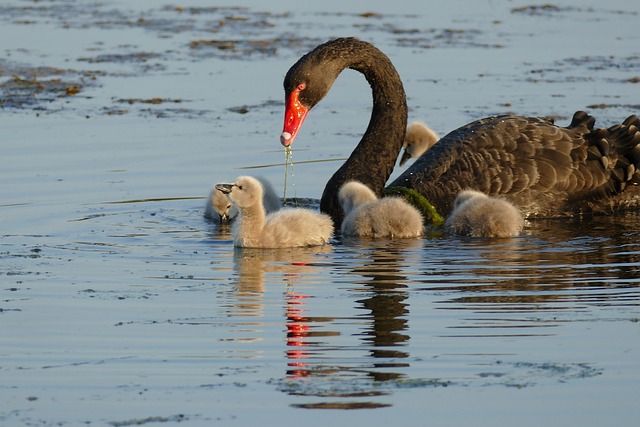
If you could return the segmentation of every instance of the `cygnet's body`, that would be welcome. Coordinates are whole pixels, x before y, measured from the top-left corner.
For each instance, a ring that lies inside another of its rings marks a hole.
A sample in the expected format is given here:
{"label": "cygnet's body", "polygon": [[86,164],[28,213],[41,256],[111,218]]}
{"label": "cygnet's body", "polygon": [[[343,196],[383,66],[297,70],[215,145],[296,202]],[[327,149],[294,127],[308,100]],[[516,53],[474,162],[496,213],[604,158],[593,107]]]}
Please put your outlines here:
{"label": "cygnet's body", "polygon": [[[204,216],[216,222],[223,223],[229,223],[233,221],[238,214],[238,209],[226,196],[223,192],[213,187],[206,202]],[[262,177],[255,177],[262,185],[264,191],[263,200],[263,205],[267,214],[279,210],[282,206],[279,198],[276,194],[270,182]]]}
{"label": "cygnet's body", "polygon": [[440,139],[439,138],[436,133],[425,124],[421,122],[416,121],[408,124],[403,145],[404,151],[400,160],[399,165],[402,166],[411,158],[415,158],[419,157],[423,154]]}
{"label": "cygnet's body", "polygon": [[312,210],[299,208],[283,208],[266,216],[263,204],[263,186],[255,177],[241,176],[232,184],[217,184],[215,188],[228,195],[229,199],[240,209],[240,217],[234,224],[233,233],[235,247],[248,247],[271,248],[313,246],[327,244],[333,232],[333,222],[329,216]]}
{"label": "cygnet's body", "polygon": [[355,181],[348,181],[341,187],[338,197],[345,214],[341,227],[341,231],[344,236],[404,238],[417,237],[423,234],[423,216],[415,208],[399,197],[386,197],[379,200],[371,189],[362,183]]}
{"label": "cygnet's body", "polygon": [[474,237],[511,237],[519,235],[523,228],[524,224],[523,216],[517,208],[506,200],[488,196],[484,193],[473,190],[462,190],[455,199],[453,211],[445,222],[445,228],[451,234]]}

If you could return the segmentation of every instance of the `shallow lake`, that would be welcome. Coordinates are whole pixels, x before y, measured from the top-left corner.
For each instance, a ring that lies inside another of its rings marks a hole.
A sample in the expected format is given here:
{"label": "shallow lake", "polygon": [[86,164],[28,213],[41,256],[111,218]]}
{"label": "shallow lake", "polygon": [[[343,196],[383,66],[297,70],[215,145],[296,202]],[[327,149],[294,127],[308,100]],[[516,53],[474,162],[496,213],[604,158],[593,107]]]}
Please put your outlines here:
{"label": "shallow lake", "polygon": [[[319,43],[338,36],[356,36],[373,42],[390,56],[405,81],[411,120],[424,120],[441,135],[478,117],[506,113],[553,116],[564,125],[579,108],[597,116],[597,125],[608,126],[640,112],[640,7],[627,1],[566,1],[542,6],[522,1],[461,1],[415,6],[415,2],[255,2],[216,4],[200,0],[183,3],[8,0],[0,6],[0,316],[0,424],[8,426],[143,425],[389,425],[574,425],[579,426],[636,425],[640,412],[640,211],[597,217],[529,221],[522,236],[511,239],[467,239],[447,236],[435,229],[422,239],[400,241],[337,239],[324,249],[234,250],[229,229],[203,219],[204,199],[213,184],[244,174],[262,174],[284,193],[284,153],[279,143],[283,111],[282,77],[297,58]],[[365,80],[355,72],[344,72],[326,98],[310,114],[294,145],[294,166],[287,179],[287,197],[319,198],[326,181],[355,145],[369,120],[371,96]]]}

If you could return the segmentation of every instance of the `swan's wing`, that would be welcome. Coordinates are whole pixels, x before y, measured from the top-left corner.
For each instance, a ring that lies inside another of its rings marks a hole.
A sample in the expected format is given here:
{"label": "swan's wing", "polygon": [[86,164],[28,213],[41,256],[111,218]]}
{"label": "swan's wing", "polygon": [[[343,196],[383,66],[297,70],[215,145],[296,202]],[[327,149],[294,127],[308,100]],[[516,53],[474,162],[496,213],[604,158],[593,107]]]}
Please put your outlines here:
{"label": "swan's wing", "polygon": [[568,204],[573,200],[592,200],[605,197],[620,191],[635,172],[623,150],[631,153],[637,145],[633,140],[640,137],[632,128],[632,123],[606,129],[593,130],[594,118],[579,111],[567,128],[555,126],[550,120],[517,116],[502,116],[483,119],[469,124],[448,134],[437,143],[391,185],[417,189],[444,214],[451,210],[454,198],[461,189],[470,188],[492,195],[502,195],[511,200],[528,214],[544,214],[546,209],[565,209],[558,204]]}

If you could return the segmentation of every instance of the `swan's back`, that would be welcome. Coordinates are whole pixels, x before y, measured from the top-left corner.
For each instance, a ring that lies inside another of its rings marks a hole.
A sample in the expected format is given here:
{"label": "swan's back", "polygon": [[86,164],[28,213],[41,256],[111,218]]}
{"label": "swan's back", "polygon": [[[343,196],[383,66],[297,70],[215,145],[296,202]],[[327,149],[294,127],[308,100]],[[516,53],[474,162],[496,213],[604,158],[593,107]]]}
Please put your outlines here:
{"label": "swan's back", "polygon": [[627,188],[628,192],[621,198],[631,204],[640,204],[639,189],[626,187],[640,180],[638,169],[640,165],[640,120],[635,116],[631,116],[621,124],[605,129],[593,129],[595,119],[583,112],[577,112],[567,128],[556,127],[550,119],[515,116],[490,117],[471,123],[446,135],[422,156],[404,173],[390,185],[416,189],[435,206],[442,215],[452,210],[455,197],[463,189],[472,188],[490,195],[502,195],[517,206],[528,216],[549,216],[570,215],[580,211],[600,211],[616,208],[615,197]]}
{"label": "swan's back", "polygon": [[519,210],[513,205],[505,200],[493,197],[489,197],[483,193],[471,190],[465,190],[458,195],[455,201],[455,208],[445,222],[445,229],[451,234],[474,237],[511,237],[519,235],[524,225],[524,220]]}

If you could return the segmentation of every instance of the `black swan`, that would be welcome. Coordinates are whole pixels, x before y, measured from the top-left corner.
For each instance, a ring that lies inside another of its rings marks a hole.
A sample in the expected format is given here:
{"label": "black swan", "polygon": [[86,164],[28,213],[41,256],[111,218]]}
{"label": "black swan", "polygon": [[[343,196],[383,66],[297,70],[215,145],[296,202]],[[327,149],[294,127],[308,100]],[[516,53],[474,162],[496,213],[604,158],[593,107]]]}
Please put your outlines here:
{"label": "black swan", "polygon": [[424,228],[423,217],[419,211],[400,197],[385,197],[380,199],[365,185],[356,181],[347,181],[339,191],[339,200],[343,209],[345,216],[341,226],[341,232],[344,236],[400,238],[410,238],[422,236]]}
{"label": "black swan", "polygon": [[[211,190],[205,206],[204,216],[211,220],[222,224],[226,223],[230,223],[235,219],[238,214],[238,208],[226,197],[224,193],[214,187]],[[270,182],[262,177],[256,177],[262,185],[264,191],[263,200],[263,205],[267,214],[280,209],[281,205],[280,199],[276,194]]]}
{"label": "black swan", "polygon": [[240,217],[233,225],[234,245],[238,247],[275,248],[314,246],[327,244],[333,232],[333,223],[329,216],[312,210],[300,208],[284,208],[266,215],[263,204],[263,187],[258,179],[248,176],[241,176],[232,184],[216,184],[216,189],[228,195],[229,199],[240,209]]}
{"label": "black swan", "polygon": [[404,151],[401,156],[399,163],[399,166],[403,166],[410,158],[418,158],[436,143],[439,139],[436,133],[425,124],[419,121],[415,121],[407,125],[403,146]]}
{"label": "black swan", "polygon": [[[603,212],[640,206],[640,172],[640,120],[635,115],[608,129],[593,129],[595,119],[584,112],[574,113],[572,123],[564,129],[547,119],[517,116],[497,116],[478,120],[451,132],[432,147],[389,186],[417,191],[441,214],[446,215],[451,211],[455,197],[463,189],[474,189],[492,196],[502,196],[513,203],[528,217],[564,216],[586,211]],[[284,78],[285,106],[284,128],[280,138],[284,146],[291,145],[307,114],[326,94],[339,74],[347,67],[363,73],[372,88],[373,104],[371,119],[361,140],[348,159],[328,181],[321,199],[321,211],[329,213],[338,228],[344,216],[337,195],[342,183],[354,179],[370,187],[377,195],[381,195],[402,147],[407,120],[407,109],[404,89],[398,73],[387,56],[371,44],[354,38],[340,38],[321,45],[305,55],[291,67]]]}
{"label": "black swan", "polygon": [[455,199],[454,208],[445,223],[445,228],[450,234],[474,237],[513,237],[520,234],[524,225],[524,220],[519,210],[511,203],[503,199],[488,196],[481,192],[473,190],[462,190]]}

